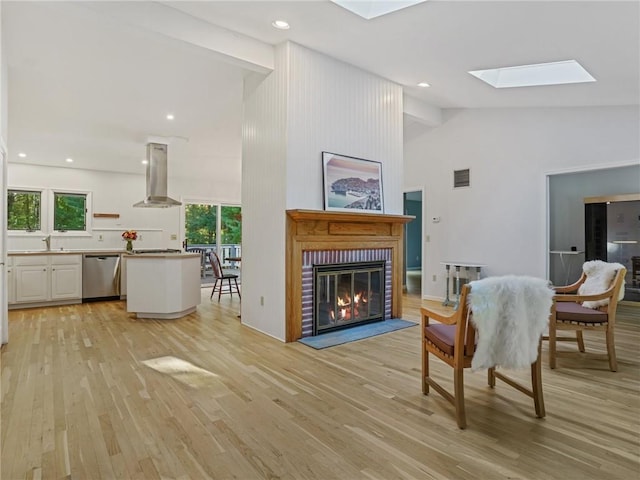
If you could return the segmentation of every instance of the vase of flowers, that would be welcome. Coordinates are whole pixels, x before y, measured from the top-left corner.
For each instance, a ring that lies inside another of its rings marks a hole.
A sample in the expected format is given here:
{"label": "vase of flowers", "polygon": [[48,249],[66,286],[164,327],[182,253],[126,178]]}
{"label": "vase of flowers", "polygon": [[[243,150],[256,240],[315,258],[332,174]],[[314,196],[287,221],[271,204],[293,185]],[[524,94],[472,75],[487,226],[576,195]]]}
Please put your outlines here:
{"label": "vase of flowers", "polygon": [[126,246],[126,251],[128,252],[132,252],[133,248],[133,246],[132,242],[137,239],[137,232],[134,230],[128,230],[122,233],[122,238],[127,241]]}

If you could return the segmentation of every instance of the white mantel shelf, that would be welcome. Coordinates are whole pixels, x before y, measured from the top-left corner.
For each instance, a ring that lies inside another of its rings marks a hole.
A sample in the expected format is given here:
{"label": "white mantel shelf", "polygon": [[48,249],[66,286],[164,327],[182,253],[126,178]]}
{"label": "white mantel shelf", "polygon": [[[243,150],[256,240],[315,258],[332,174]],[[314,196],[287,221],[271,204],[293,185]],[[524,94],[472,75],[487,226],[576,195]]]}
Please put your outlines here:
{"label": "white mantel shelf", "polygon": [[186,254],[168,253],[165,254],[127,255],[127,311],[135,313],[138,318],[175,319],[192,313],[201,302],[200,287],[200,254]]}

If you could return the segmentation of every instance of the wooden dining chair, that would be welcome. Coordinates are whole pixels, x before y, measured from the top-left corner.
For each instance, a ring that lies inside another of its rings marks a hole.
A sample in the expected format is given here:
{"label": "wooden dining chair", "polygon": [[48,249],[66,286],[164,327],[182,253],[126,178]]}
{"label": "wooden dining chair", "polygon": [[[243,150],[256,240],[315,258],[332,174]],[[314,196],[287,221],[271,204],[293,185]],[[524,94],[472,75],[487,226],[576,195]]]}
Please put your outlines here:
{"label": "wooden dining chair", "polygon": [[[544,338],[549,340],[549,362],[550,368],[555,369],[557,356],[575,355],[574,352],[557,351],[557,341],[567,341],[576,342],[580,353],[585,353],[585,347],[583,337],[583,331],[588,330],[605,332],[606,344],[609,367],[612,372],[617,371],[617,362],[615,349],[614,334],[617,304],[624,296],[624,287],[626,268],[618,263],[612,263],[597,260],[584,263],[582,275],[576,283],[566,286],[553,287],[557,294],[554,298],[554,306],[549,327],[549,336]],[[558,331],[575,331],[575,336],[558,336]]]}
{"label": "wooden dining chair", "polygon": [[[209,254],[210,261],[213,269],[214,283],[210,297],[213,298],[213,295],[218,291],[218,300],[219,302],[222,294],[229,294],[233,295],[234,289],[241,300],[240,290],[237,281],[240,275],[224,273],[222,267],[220,260],[216,252],[211,251]],[[227,282],[225,286],[225,281]]]}
{"label": "wooden dining chair", "polygon": [[[553,292],[548,287],[545,281],[536,280],[534,287],[546,299],[538,310],[543,317],[536,319],[535,335],[532,336],[533,345],[522,345],[523,350],[529,347],[528,359],[524,363],[530,366],[531,376],[531,389],[525,386],[502,373],[497,371],[495,367],[499,365],[509,369],[513,366],[502,363],[494,363],[491,358],[491,344],[503,342],[500,338],[492,338],[494,331],[483,326],[479,331],[474,323],[472,310],[469,301],[475,285],[490,278],[463,285],[458,309],[447,314],[426,307],[421,308],[422,320],[422,391],[427,396],[431,386],[454,406],[457,424],[460,429],[465,429],[467,425],[464,396],[464,369],[473,367],[474,357],[478,351],[480,338],[486,343],[480,347],[484,349],[481,368],[491,365],[488,369],[488,385],[495,388],[496,378],[501,380],[533,399],[536,416],[542,418],[545,414],[541,375],[540,342],[551,309]],[[453,394],[440,385],[430,374],[429,354],[435,356],[453,368]],[[521,325],[529,320],[526,314],[510,319],[508,309],[499,313],[500,319]],[[503,278],[505,282],[513,281],[511,276]],[[513,295],[522,295],[521,291]],[[529,328],[526,324],[523,329]],[[490,304],[491,300],[484,302]],[[499,356],[494,359],[504,358]]]}

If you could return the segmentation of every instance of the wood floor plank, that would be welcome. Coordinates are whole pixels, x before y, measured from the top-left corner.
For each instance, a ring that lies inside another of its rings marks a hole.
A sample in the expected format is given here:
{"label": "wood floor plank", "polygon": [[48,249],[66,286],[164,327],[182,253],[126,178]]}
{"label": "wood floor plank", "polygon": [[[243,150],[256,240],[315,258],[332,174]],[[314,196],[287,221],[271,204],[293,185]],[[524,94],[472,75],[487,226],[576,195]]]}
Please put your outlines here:
{"label": "wood floor plank", "polygon": [[[1,478],[151,479],[156,478],[195,479],[213,478],[318,480],[333,479],[621,479],[640,478],[640,306],[620,304],[615,336],[620,371],[612,373],[600,355],[606,352],[604,338],[596,332],[585,333],[586,354],[577,353],[571,344],[561,348],[571,354],[559,358],[557,370],[549,370],[543,344],[543,381],[547,418],[535,419],[532,400],[499,381],[493,390],[486,385],[486,372],[465,372],[465,395],[469,428],[458,430],[452,406],[437,394],[422,395],[420,377],[420,332],[418,326],[319,351],[298,343],[284,344],[242,325],[236,317],[240,305],[236,297],[209,302],[209,289],[202,289],[202,304],[197,311],[179,320],[140,320],[127,313],[124,301],[10,311],[10,343],[2,348],[2,453]],[[419,322],[422,299],[405,296],[403,318]],[[434,360],[431,373],[446,385],[452,385],[451,368]],[[521,382],[528,383],[528,370],[513,373]]]}

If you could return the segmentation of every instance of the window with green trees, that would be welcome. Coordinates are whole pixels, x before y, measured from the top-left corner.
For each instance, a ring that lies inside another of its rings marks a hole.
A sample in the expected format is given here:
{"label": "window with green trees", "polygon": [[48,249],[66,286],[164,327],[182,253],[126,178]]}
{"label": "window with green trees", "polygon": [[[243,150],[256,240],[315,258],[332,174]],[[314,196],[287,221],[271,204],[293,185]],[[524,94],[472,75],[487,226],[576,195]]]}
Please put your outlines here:
{"label": "window with green trees", "polygon": [[222,244],[241,244],[241,230],[242,222],[241,207],[221,206],[221,228]]}
{"label": "window with green trees", "polygon": [[54,230],[59,231],[86,231],[86,226],[87,198],[87,194],[74,193],[54,192]]}
{"label": "window with green trees", "polygon": [[185,222],[186,230],[186,236],[188,244],[207,245],[212,245],[216,243],[217,209],[217,205],[197,204],[188,204],[185,206],[186,214]]}
{"label": "window with green trees", "polygon": [[42,191],[14,190],[8,190],[7,197],[7,229],[16,231],[25,231],[29,232],[41,230],[41,207]]}
{"label": "window with green trees", "polygon": [[190,245],[208,245],[215,246],[218,242],[218,215],[220,218],[220,244],[224,245],[241,243],[241,230],[242,222],[241,207],[237,206],[226,206],[207,204],[185,204],[185,230],[187,243]]}

